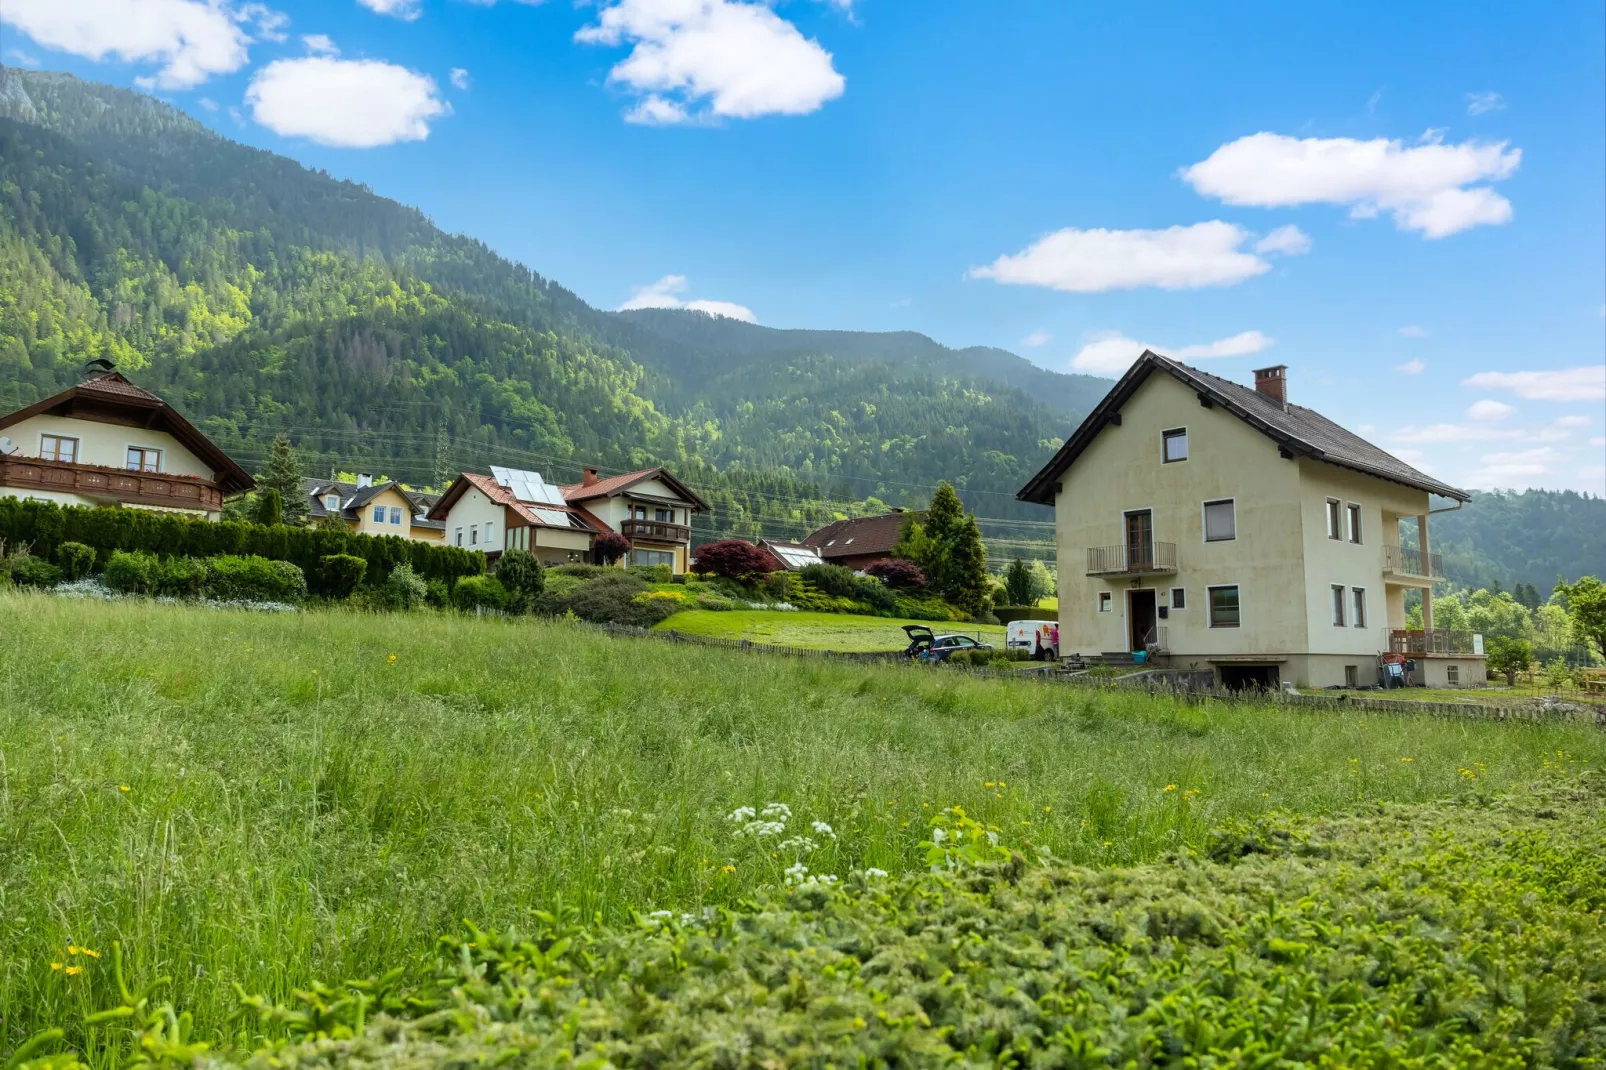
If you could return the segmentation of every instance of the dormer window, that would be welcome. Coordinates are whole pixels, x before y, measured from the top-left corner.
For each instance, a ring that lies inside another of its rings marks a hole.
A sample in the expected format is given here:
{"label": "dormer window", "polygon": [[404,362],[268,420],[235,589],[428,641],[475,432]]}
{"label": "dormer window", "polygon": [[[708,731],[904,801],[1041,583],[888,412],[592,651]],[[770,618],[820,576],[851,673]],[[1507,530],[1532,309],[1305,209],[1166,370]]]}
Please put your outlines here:
{"label": "dormer window", "polygon": [[337,512],[340,508],[340,500],[338,494],[329,494],[324,497],[324,505],[327,512]]}

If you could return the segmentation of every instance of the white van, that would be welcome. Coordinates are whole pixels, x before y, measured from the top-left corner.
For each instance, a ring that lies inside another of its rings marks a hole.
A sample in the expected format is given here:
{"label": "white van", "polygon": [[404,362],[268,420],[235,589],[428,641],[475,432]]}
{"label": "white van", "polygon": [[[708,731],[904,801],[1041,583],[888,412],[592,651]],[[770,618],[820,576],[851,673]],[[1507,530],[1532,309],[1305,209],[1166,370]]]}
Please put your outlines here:
{"label": "white van", "polygon": [[1018,620],[1008,623],[1006,630],[1006,650],[1023,650],[1035,660],[1057,660],[1059,655],[1058,622],[1050,620]]}

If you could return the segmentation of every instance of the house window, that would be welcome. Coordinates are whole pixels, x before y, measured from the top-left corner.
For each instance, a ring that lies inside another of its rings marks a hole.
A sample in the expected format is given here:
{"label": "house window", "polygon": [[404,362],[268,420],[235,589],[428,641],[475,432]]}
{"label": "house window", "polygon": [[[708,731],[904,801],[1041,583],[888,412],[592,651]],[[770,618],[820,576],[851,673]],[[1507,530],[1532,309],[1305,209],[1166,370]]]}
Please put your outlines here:
{"label": "house window", "polygon": [[126,452],[126,466],[129,470],[142,472],[155,473],[160,471],[160,465],[161,451],[142,447],[129,447]]}
{"label": "house window", "polygon": [[493,522],[485,522],[484,529],[483,542],[489,545],[493,540]]}
{"label": "house window", "polygon": [[1344,667],[1345,683],[1346,688],[1355,689],[1359,683],[1359,670],[1357,665],[1347,665]]}
{"label": "house window", "polygon": [[1447,677],[1447,683],[1452,686],[1459,686],[1459,666],[1453,664],[1446,667]]}
{"label": "house window", "polygon": [[1234,540],[1236,536],[1235,513],[1235,503],[1233,499],[1204,502],[1204,537],[1206,542]]}
{"label": "house window", "polygon": [[1187,460],[1189,455],[1187,430],[1183,428],[1162,431],[1163,463],[1169,463]]}
{"label": "house window", "polygon": [[68,462],[77,462],[79,439],[53,435],[41,435],[40,459]]}
{"label": "house window", "polygon": [[1332,585],[1331,592],[1332,624],[1336,627],[1345,627],[1345,588],[1341,585]]}
{"label": "house window", "polygon": [[654,510],[654,518],[657,522],[666,523],[674,523],[674,509],[659,508]]}
{"label": "house window", "polygon": [[1209,614],[1209,628],[1234,628],[1240,625],[1240,604],[1239,587],[1235,585],[1207,587]]}
{"label": "house window", "polygon": [[326,511],[331,512],[338,511],[340,507],[339,495],[331,494],[324,497],[324,504]]}
{"label": "house window", "polygon": [[399,526],[402,522],[402,510],[398,507],[390,507],[389,512],[389,519],[391,524]]}
{"label": "house window", "polygon": [[1350,502],[1347,506],[1348,522],[1348,540],[1354,544],[1360,544],[1362,540],[1361,506]]}
{"label": "house window", "polygon": [[1352,588],[1353,612],[1353,623],[1355,628],[1363,628],[1367,627],[1366,612],[1366,590],[1361,588]]}
{"label": "house window", "polygon": [[636,520],[647,520],[647,508],[643,505],[638,505],[633,508],[633,515]]}
{"label": "house window", "polygon": [[464,531],[462,527],[456,528],[454,533],[455,545],[460,547],[463,546],[463,541]]}
{"label": "house window", "polygon": [[1171,589],[1171,608],[1174,610],[1182,610],[1186,608],[1185,589],[1180,587]]}
{"label": "house window", "polygon": [[632,564],[647,566],[667,565],[673,567],[675,560],[675,554],[671,551],[635,550],[632,554]]}
{"label": "house window", "polygon": [[478,545],[478,539],[479,529],[477,525],[471,525],[469,528],[469,539],[470,545]]}
{"label": "house window", "polygon": [[1111,592],[1100,592],[1098,596],[1098,612],[1103,613],[1107,613],[1112,612],[1113,604],[1113,598]]}
{"label": "house window", "polygon": [[1327,499],[1326,505],[1327,527],[1327,534],[1330,539],[1339,540],[1343,538],[1341,523],[1341,502],[1336,499]]}
{"label": "house window", "polygon": [[372,519],[375,524],[384,524],[386,521],[386,508],[383,506],[374,506],[372,512]]}

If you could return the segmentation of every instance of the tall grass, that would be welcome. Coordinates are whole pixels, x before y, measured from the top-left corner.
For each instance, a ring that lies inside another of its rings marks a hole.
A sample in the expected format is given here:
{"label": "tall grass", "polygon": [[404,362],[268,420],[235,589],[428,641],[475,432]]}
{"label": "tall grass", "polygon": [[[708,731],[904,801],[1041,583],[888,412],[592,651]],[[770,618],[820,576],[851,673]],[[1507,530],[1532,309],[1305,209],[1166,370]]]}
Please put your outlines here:
{"label": "tall grass", "polygon": [[[1221,819],[1279,807],[1318,812],[1370,798],[1413,800],[1501,788],[1557,762],[1599,765],[1606,734],[1584,726],[1445,721],[1407,716],[1340,717],[1245,704],[1192,707],[1142,696],[966,677],[937,670],[767,658],[600,636],[565,624],[329,613],[276,616],[0,592],[0,874],[0,1051],[37,1029],[114,1003],[106,958],[68,954],[68,946],[104,952],[121,940],[136,986],[166,974],[203,1035],[230,1038],[231,983],[281,999],[311,977],[361,976],[413,961],[462,917],[500,927],[520,926],[559,899],[617,921],[633,910],[686,909],[740,898],[802,858],[817,872],[919,868],[932,811],[955,804],[1001,828],[1008,844],[1098,866],[1148,860],[1201,839]],[[792,808],[789,832],[809,835],[818,849],[740,837],[727,814],[778,800]]]}

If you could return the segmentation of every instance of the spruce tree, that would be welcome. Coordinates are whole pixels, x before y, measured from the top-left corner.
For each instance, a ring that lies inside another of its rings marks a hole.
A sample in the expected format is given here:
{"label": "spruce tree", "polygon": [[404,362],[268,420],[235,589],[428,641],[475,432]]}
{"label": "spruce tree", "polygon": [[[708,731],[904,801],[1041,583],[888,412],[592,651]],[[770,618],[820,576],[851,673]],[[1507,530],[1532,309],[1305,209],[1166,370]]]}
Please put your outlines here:
{"label": "spruce tree", "polygon": [[302,477],[300,459],[288,436],[282,432],[272,440],[265,470],[256,479],[259,491],[277,490],[282,503],[281,523],[298,524],[307,513],[308,504],[301,490]]}
{"label": "spruce tree", "polygon": [[259,490],[255,497],[252,518],[255,523],[265,526],[282,526],[284,522],[284,510],[283,501],[277,487],[266,487]]}
{"label": "spruce tree", "polygon": [[948,547],[947,566],[949,572],[948,585],[943,594],[950,602],[974,616],[988,612],[992,584],[986,568],[986,552],[974,514],[965,514],[959,523],[957,532]]}
{"label": "spruce tree", "polygon": [[1029,606],[1034,605],[1038,597],[1035,589],[1036,585],[1031,571],[1021,558],[1016,556],[1006,570],[1004,578],[1005,597],[1012,606]]}
{"label": "spruce tree", "polygon": [[951,560],[954,543],[963,527],[965,514],[963,504],[950,483],[943,481],[937,487],[921,525],[927,542],[924,560],[916,559],[925,572],[929,583],[946,597],[948,591],[954,588],[955,578]]}

